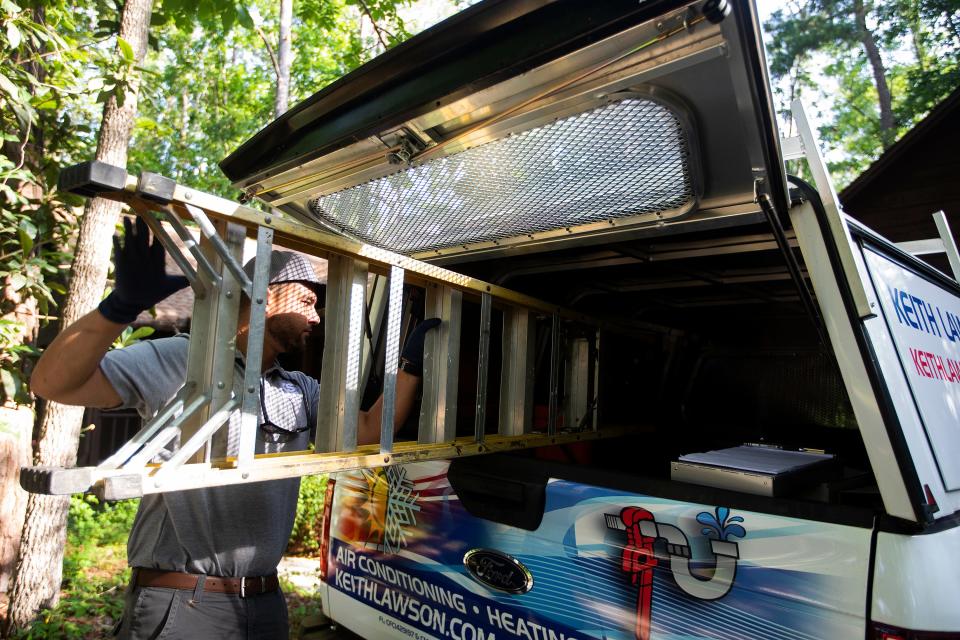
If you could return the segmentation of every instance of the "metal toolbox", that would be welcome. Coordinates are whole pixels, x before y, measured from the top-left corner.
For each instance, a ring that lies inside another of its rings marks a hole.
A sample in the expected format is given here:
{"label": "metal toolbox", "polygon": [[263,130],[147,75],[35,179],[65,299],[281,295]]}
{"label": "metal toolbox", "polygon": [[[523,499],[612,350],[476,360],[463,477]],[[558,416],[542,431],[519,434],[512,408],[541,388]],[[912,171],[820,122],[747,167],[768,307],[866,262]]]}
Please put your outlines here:
{"label": "metal toolbox", "polygon": [[808,451],[791,451],[769,446],[745,444],[740,446],[705,452],[688,454],[671,463],[671,480],[768,496],[781,496],[793,490],[828,480],[836,470],[835,455]]}

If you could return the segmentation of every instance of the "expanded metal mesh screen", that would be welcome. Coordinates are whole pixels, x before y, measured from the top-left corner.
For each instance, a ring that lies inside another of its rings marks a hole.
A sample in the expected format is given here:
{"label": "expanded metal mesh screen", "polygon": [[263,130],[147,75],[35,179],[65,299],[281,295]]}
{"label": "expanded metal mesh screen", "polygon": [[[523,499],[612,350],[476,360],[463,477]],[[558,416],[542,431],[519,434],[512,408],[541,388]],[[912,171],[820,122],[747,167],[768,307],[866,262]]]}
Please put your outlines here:
{"label": "expanded metal mesh screen", "polygon": [[679,208],[691,201],[693,194],[685,132],[676,116],[666,107],[649,99],[624,99],[541,127],[492,142],[316,199],[312,204],[315,215],[371,243],[403,254],[506,238]]}

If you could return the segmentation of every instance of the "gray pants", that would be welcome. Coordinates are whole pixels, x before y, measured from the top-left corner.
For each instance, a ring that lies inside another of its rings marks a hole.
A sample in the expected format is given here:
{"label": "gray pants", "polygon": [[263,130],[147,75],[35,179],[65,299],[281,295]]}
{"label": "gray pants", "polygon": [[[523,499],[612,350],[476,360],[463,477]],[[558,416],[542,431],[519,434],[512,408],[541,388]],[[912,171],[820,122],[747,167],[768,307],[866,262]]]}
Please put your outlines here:
{"label": "gray pants", "polygon": [[284,596],[280,590],[245,598],[233,594],[151,587],[139,587],[131,584],[126,593],[123,617],[115,635],[124,640],[157,640],[162,639],[179,640],[206,639],[289,640],[288,615]]}

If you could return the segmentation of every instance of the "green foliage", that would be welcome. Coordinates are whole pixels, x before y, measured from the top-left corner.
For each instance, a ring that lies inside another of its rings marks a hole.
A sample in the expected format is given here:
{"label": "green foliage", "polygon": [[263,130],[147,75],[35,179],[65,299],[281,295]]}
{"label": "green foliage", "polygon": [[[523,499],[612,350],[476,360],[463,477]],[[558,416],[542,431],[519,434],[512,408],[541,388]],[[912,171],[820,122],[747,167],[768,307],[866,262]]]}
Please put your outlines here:
{"label": "green foliage", "polygon": [[[775,82],[774,91],[781,104],[780,114],[788,120],[789,102],[801,96],[822,123],[819,136],[834,153],[828,155],[829,167],[840,185],[850,182],[881,154],[885,147],[923,118],[930,109],[960,85],[960,0],[896,0],[889,2],[873,2],[867,0],[798,0],[774,12],[766,24],[771,73]],[[881,127],[879,99],[873,67],[868,63],[863,30],[856,25],[855,10],[861,5],[865,12],[866,27],[879,47],[887,84],[890,89],[895,130],[890,136]]]}
{"label": "green foliage", "polygon": [[280,584],[285,596],[288,606],[290,638],[300,638],[303,631],[304,623],[310,619],[322,614],[322,604],[319,594],[299,587],[288,580],[281,578]]}
{"label": "green foliage", "polygon": [[2,397],[24,405],[30,400],[23,379],[19,374],[26,359],[36,356],[36,349],[30,345],[21,343],[21,330],[20,323],[9,319],[0,319],[0,345],[3,345],[3,354],[0,360],[0,384],[2,384]]}
{"label": "green foliage", "polygon": [[123,593],[130,576],[125,560],[125,545],[138,505],[136,500],[102,504],[94,496],[72,496],[69,509],[67,549],[64,560],[64,577],[61,601],[55,608],[41,611],[31,626],[12,635],[17,640],[108,637],[113,624],[120,618],[123,607]]}
{"label": "green foliage", "polygon": [[293,530],[288,546],[288,552],[298,555],[314,555],[319,551],[322,538],[323,511],[327,482],[327,475],[305,476],[301,481],[299,497]]}
{"label": "green foliage", "polygon": [[[261,0],[239,5],[217,0],[218,16],[231,15],[229,28],[219,24],[214,28],[202,14],[204,3],[199,4],[198,28],[185,28],[190,1],[164,0],[153,23],[158,49],[144,66],[154,73],[142,90],[137,124],[129,156],[131,170],[145,169],[166,175],[197,188],[233,199],[239,196],[216,164],[272,120],[276,78],[264,36],[273,50],[279,27],[278,2]],[[397,10],[409,2],[394,0],[294,0],[293,59],[291,70],[291,104],[306,98],[383,50],[366,16],[372,15],[389,47],[411,36]]]}
{"label": "green foliage", "polygon": [[91,54],[78,42],[86,31],[74,19],[75,8],[60,2],[15,2],[4,0],[0,2],[0,128],[0,281],[5,289],[0,306],[0,375],[3,381],[0,399],[28,403],[25,369],[36,352],[26,344],[35,328],[24,325],[23,317],[47,316],[54,305],[55,295],[64,291],[63,265],[70,261],[65,249],[76,216],[71,208],[80,200],[57,194],[54,185],[61,163],[90,148],[82,135],[87,129],[71,120],[73,107],[86,94],[82,74]]}
{"label": "green foliage", "polygon": [[131,326],[127,326],[116,339],[112,345],[112,349],[120,349],[137,343],[155,333],[155,328],[148,326],[142,326],[135,329]]}
{"label": "green foliage", "polygon": [[94,495],[73,495],[71,499],[68,515],[68,544],[76,548],[117,544],[125,544],[139,505],[139,500],[125,500],[112,503],[99,501]]}

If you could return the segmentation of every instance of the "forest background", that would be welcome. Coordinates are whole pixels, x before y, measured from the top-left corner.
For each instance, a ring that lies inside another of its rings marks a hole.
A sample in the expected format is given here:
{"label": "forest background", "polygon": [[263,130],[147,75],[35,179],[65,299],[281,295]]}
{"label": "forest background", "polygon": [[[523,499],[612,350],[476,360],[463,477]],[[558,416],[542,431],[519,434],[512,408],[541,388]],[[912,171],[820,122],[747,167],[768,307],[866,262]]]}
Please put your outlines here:
{"label": "forest background", "polygon": [[[41,328],[73,319],[95,306],[107,287],[109,240],[120,210],[103,208],[55,190],[60,168],[95,157],[126,165],[131,172],[150,170],[231,199],[238,197],[216,163],[280,113],[381,52],[473,2],[461,0],[0,0],[0,286],[0,510],[0,591],[11,604],[3,632],[28,637],[59,637],[97,632],[88,618],[58,603],[62,593],[83,600],[86,586],[76,584],[79,572],[104,560],[96,545],[121,545],[130,507],[109,508],[86,501],[28,499],[16,486],[16,469],[22,464],[69,464],[81,433],[81,414],[53,407],[38,412],[28,382]],[[798,96],[811,106],[838,187],[848,183],[960,84],[960,0],[760,0],[772,79],[785,133],[792,133],[785,106]],[[120,578],[107,576],[89,595],[96,601]],[[60,581],[64,549],[68,549],[65,581]],[[108,620],[116,606],[96,612]]]}

